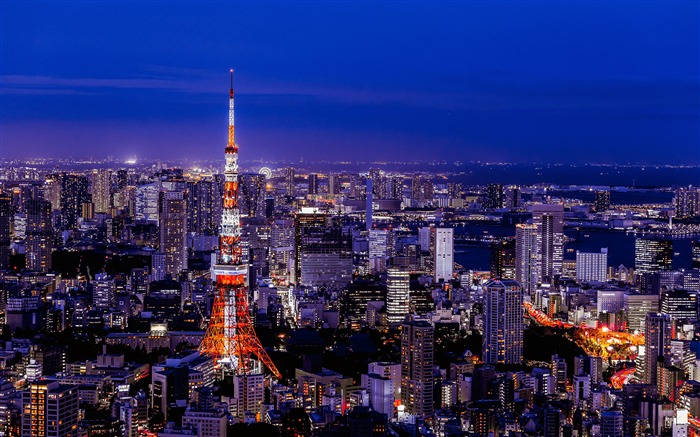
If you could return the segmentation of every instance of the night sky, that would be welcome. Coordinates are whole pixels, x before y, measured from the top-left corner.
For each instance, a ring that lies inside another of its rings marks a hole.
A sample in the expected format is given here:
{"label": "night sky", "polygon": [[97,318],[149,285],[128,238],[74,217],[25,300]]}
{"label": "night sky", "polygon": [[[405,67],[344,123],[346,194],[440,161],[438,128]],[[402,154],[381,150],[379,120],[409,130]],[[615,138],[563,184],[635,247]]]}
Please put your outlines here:
{"label": "night sky", "polygon": [[229,68],[235,68],[237,138],[243,159],[303,160],[418,160],[683,163],[700,165],[700,2],[565,1],[411,2],[116,2],[4,1],[0,1],[0,141],[0,157],[82,157],[215,158],[222,155],[226,140]]}

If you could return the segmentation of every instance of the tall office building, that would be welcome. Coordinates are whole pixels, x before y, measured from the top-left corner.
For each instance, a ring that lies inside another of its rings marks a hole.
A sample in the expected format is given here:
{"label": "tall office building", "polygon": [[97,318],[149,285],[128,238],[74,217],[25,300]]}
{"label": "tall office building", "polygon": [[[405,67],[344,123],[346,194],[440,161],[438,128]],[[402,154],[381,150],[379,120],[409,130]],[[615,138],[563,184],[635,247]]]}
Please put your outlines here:
{"label": "tall office building", "polygon": [[122,189],[126,187],[129,183],[129,178],[128,171],[125,169],[119,169],[117,172],[116,180],[117,184],[117,189]]}
{"label": "tall office building", "polygon": [[387,322],[390,324],[401,324],[405,318],[409,314],[410,302],[410,278],[409,273],[395,268],[390,268],[387,272],[387,292],[386,296]]}
{"label": "tall office building", "polygon": [[607,278],[607,267],[608,249],[603,247],[599,253],[593,253],[577,251],[576,254],[576,273],[577,281],[582,282],[606,282]]}
{"label": "tall office building", "polygon": [[58,381],[41,379],[31,383],[28,388],[22,394],[22,437],[42,436],[51,437],[78,437],[77,429],[79,413],[78,387],[73,385],[61,385]]}
{"label": "tall office building", "polygon": [[430,323],[424,320],[407,320],[402,324],[401,331],[401,402],[406,408],[408,414],[425,417],[431,417],[433,413],[433,398],[434,382],[433,373],[434,351],[434,328]]}
{"label": "tall office building", "polygon": [[652,273],[667,270],[671,270],[672,266],[673,254],[672,240],[660,239],[637,238],[635,241],[635,274]]}
{"label": "tall office building", "polygon": [[352,274],[352,237],[334,217],[328,217],[324,214],[310,213],[300,213],[295,216],[295,281],[306,285],[319,286],[343,286],[350,282]]}
{"label": "tall office building", "polygon": [[340,191],[340,178],[338,174],[332,174],[329,174],[328,178],[329,182],[329,194],[331,195],[335,195],[339,193]]}
{"label": "tall office building", "polygon": [[385,198],[386,190],[386,179],[384,176],[384,172],[379,169],[373,168],[369,170],[368,178],[372,180],[372,194],[374,199],[381,199]]}
{"label": "tall office building", "polygon": [[91,191],[92,199],[96,213],[106,213],[110,211],[111,205],[111,171],[106,169],[100,169],[98,170],[93,170],[91,177]]}
{"label": "tall office building", "polygon": [[421,203],[428,202],[432,200],[434,191],[432,181],[428,178],[424,178],[419,175],[414,175],[411,180],[411,199],[416,202],[420,204]]}
{"label": "tall office building", "polygon": [[264,175],[258,174],[239,174],[239,205],[242,217],[250,217],[265,218],[266,179]]}
{"label": "tall office building", "polygon": [[515,208],[519,208],[521,205],[521,192],[520,187],[516,186],[509,186],[506,190],[505,199],[506,197],[506,207],[514,209]]}
{"label": "tall office building", "polygon": [[319,188],[318,179],[318,175],[316,174],[312,173],[308,175],[308,194],[311,195],[317,195],[318,193],[318,186]]}
{"label": "tall office building", "polygon": [[610,209],[611,202],[610,201],[610,191],[595,191],[594,210],[596,212],[604,212]]}
{"label": "tall office building", "polygon": [[646,326],[646,315],[651,312],[655,313],[659,312],[659,295],[655,294],[625,294],[623,300],[625,313],[627,317],[627,328],[629,332],[633,332],[637,331],[643,334]]}
{"label": "tall office building", "polygon": [[484,208],[489,209],[501,209],[505,207],[505,198],[503,185],[493,183],[495,184],[488,184],[487,187],[486,194],[484,202]]}
{"label": "tall office building", "polygon": [[491,269],[491,278],[496,279],[516,279],[516,240],[513,238],[508,238],[497,241],[491,243],[490,247]]}
{"label": "tall office building", "polygon": [[165,272],[175,278],[183,270],[187,269],[187,240],[186,233],[187,219],[186,196],[184,192],[180,191],[168,191],[160,193],[159,208],[159,218],[160,246],[159,251],[165,254]]}
{"label": "tall office building", "polygon": [[[219,226],[221,221],[222,201],[222,193],[216,180],[212,178],[202,178],[188,184],[188,231],[200,235],[217,235]],[[263,178],[263,187],[264,185],[264,176],[260,175],[255,175]],[[260,203],[265,203],[261,199]]]}
{"label": "tall office building", "polygon": [[386,268],[388,260],[391,255],[392,239],[392,231],[385,229],[370,229],[368,237],[368,254],[370,271],[377,273],[378,272],[383,272]]}
{"label": "tall office building", "polygon": [[159,188],[157,184],[153,183],[136,186],[135,197],[135,220],[142,223],[148,223],[157,224],[159,220],[159,210],[158,206],[159,202]]}
{"label": "tall office building", "polygon": [[691,247],[691,251],[692,267],[697,269],[700,268],[700,241],[693,241]]}
{"label": "tall office building", "polygon": [[25,244],[26,267],[31,271],[45,272],[51,270],[52,264],[53,241],[51,215],[51,204],[47,201],[38,199],[29,202],[27,209],[27,226]]}
{"label": "tall office building", "polygon": [[284,173],[285,181],[286,192],[287,196],[295,196],[295,172],[294,168],[290,167],[285,169]]}
{"label": "tall office building", "polygon": [[392,176],[389,181],[389,185],[387,189],[389,198],[398,200],[403,199],[404,183],[404,178],[401,176]]}
{"label": "tall office building", "polygon": [[0,270],[9,269],[10,267],[10,256],[11,234],[11,222],[13,218],[12,198],[10,194],[0,192]]}
{"label": "tall office building", "polygon": [[45,183],[42,189],[44,199],[48,201],[52,204],[52,210],[55,211],[60,210],[61,206],[61,183],[62,178],[61,174],[56,173],[52,173],[47,175],[45,179]]}
{"label": "tall office building", "polygon": [[644,368],[644,383],[656,385],[658,380],[657,363],[660,361],[665,361],[670,359],[672,332],[671,319],[669,315],[658,313],[648,313],[645,322],[645,345]]}
{"label": "tall office building", "polygon": [[482,346],[482,358],[485,363],[490,364],[498,363],[511,364],[521,363],[523,358],[523,323],[522,306],[523,302],[522,287],[517,281],[507,280],[491,280],[484,288],[485,297],[484,306],[484,332]]}
{"label": "tall office building", "polygon": [[537,226],[540,255],[539,258],[541,266],[541,279],[551,278],[562,273],[563,255],[563,230],[564,226],[563,217],[563,206],[560,204],[539,204],[532,207],[533,223]]}
{"label": "tall office building", "polygon": [[681,320],[694,321],[698,319],[698,292],[686,290],[677,290],[671,289],[661,291],[660,296],[660,313],[670,315],[672,320]]}
{"label": "tall office building", "polygon": [[63,229],[78,229],[78,220],[82,212],[82,205],[89,200],[88,195],[88,182],[86,177],[81,175],[63,174],[61,180],[61,187],[60,202],[63,221]]}
{"label": "tall office building", "polygon": [[700,215],[700,188],[694,187],[683,187],[676,190],[674,201],[676,212],[676,217],[685,218],[695,217]]}
{"label": "tall office building", "polygon": [[515,256],[516,260],[515,271],[515,278],[523,287],[525,292],[529,294],[533,293],[541,277],[540,271],[541,267],[539,260],[540,248],[538,237],[538,229],[536,225],[532,224],[516,224],[516,241]]}
{"label": "tall office building", "polygon": [[450,228],[431,228],[431,248],[433,263],[433,272],[434,282],[449,281],[453,279],[454,265],[454,229]]}

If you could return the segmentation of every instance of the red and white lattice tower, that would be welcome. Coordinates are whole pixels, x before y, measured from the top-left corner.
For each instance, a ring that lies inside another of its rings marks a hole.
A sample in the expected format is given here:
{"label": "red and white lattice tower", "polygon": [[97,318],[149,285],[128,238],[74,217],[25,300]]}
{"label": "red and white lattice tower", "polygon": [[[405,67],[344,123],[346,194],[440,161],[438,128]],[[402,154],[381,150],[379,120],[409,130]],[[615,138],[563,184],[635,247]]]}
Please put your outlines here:
{"label": "red and white lattice tower", "polygon": [[239,376],[259,372],[256,360],[265,365],[276,378],[282,377],[257,337],[250,318],[248,303],[248,291],[246,285],[247,266],[242,261],[240,218],[240,211],[238,205],[238,147],[235,142],[234,129],[234,107],[233,70],[231,70],[231,82],[229,108],[228,142],[225,151],[225,179],[222,217],[219,242],[220,253],[217,262],[213,267],[217,290],[208,326],[200,348],[201,354],[213,357],[218,368],[222,370],[228,370]]}

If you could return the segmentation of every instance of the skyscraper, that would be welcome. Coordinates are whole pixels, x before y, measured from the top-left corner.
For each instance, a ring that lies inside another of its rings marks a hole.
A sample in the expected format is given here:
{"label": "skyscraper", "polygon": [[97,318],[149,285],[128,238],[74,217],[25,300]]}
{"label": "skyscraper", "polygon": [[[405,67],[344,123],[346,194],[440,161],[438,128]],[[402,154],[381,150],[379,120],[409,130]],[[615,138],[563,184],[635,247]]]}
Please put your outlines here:
{"label": "skyscraper", "polygon": [[138,222],[145,223],[150,223],[157,224],[159,220],[158,214],[159,208],[159,187],[154,183],[137,186],[135,196],[135,218]]}
{"label": "skyscraper", "polygon": [[215,179],[211,177],[206,177],[188,183],[188,231],[200,235],[217,235],[221,219],[221,200],[222,194],[219,185]]}
{"label": "skyscraper", "polygon": [[521,363],[523,358],[523,323],[522,306],[523,302],[522,287],[517,281],[507,280],[491,280],[484,288],[485,297],[484,306],[484,332],[482,346],[482,358],[485,363],[490,364],[500,363],[509,364]]}
{"label": "skyscraper", "polygon": [[294,168],[290,167],[285,169],[285,182],[286,192],[287,196],[295,196],[295,172]]}
{"label": "skyscraper", "polygon": [[430,323],[424,320],[407,320],[402,324],[401,331],[401,402],[406,408],[406,413],[429,418],[433,413],[433,398],[434,382],[433,373],[434,351],[434,328]]}
{"label": "skyscraper", "polygon": [[390,244],[391,246],[391,230],[383,229],[370,229],[368,237],[368,254],[370,270],[374,272],[381,272],[386,269],[387,261],[391,253]]}
{"label": "skyscraper", "polygon": [[538,229],[536,225],[532,224],[516,224],[516,247],[515,251],[516,255],[515,278],[523,287],[525,291],[529,294],[533,293],[541,276],[540,272],[541,266],[539,261],[540,249],[538,242]]}
{"label": "skyscraper", "polygon": [[665,270],[671,270],[672,266],[673,253],[672,240],[660,239],[637,238],[635,241],[635,274],[653,273]]}
{"label": "skyscraper", "polygon": [[61,210],[63,221],[63,229],[77,229],[78,225],[78,220],[82,211],[82,204],[88,200],[88,182],[86,177],[81,175],[63,174],[61,178],[61,191],[60,198]]}
{"label": "skyscraper", "polygon": [[576,277],[579,282],[605,282],[607,279],[607,259],[608,249],[603,247],[599,253],[593,253],[577,251],[576,254]]}
{"label": "skyscraper", "polygon": [[656,385],[658,380],[657,363],[662,360],[665,361],[670,358],[671,344],[671,319],[669,315],[658,313],[648,313],[645,322],[645,346],[644,369],[644,382],[648,384],[652,384]]}
{"label": "skyscraper", "polygon": [[339,193],[340,189],[340,180],[339,175],[335,174],[329,174],[328,178],[329,180],[329,194],[331,195],[335,195]]}
{"label": "skyscraper", "polygon": [[560,204],[540,204],[532,206],[533,222],[537,227],[540,254],[539,258],[541,267],[541,280],[551,278],[562,273],[563,254],[563,206]]}
{"label": "skyscraper", "polygon": [[487,184],[486,196],[484,202],[484,208],[489,209],[501,209],[505,207],[505,197],[504,192],[503,185],[494,183],[494,184]]}
{"label": "skyscraper", "polygon": [[698,292],[686,290],[672,290],[661,290],[659,306],[661,313],[669,315],[672,320],[684,320],[693,321],[698,319]]}
{"label": "skyscraper", "polygon": [[260,174],[239,174],[240,200],[240,206],[242,217],[250,217],[265,218],[266,181],[265,176]]}
{"label": "skyscraper", "polygon": [[692,187],[682,187],[676,190],[674,201],[676,210],[676,217],[683,218],[695,217],[700,215],[700,188]]}
{"label": "skyscraper", "polygon": [[610,201],[610,191],[596,191],[595,193],[594,208],[593,208],[595,212],[604,212],[610,209],[611,202]]}
{"label": "skyscraper", "polygon": [[391,268],[387,270],[387,294],[386,298],[387,320],[389,324],[398,324],[402,322],[409,313],[410,303],[410,278],[409,273],[395,268]]}
{"label": "skyscraper", "polygon": [[521,205],[521,196],[520,187],[516,186],[509,186],[506,190],[505,199],[506,197],[506,202],[505,206],[508,208],[519,208]]}
{"label": "skyscraper", "polygon": [[0,270],[9,269],[10,265],[11,223],[13,217],[12,208],[12,199],[11,194],[0,192]]}
{"label": "skyscraper", "polygon": [[445,281],[446,282],[452,280],[454,269],[454,229],[450,228],[431,228],[431,247],[433,262],[433,276],[435,282]]}
{"label": "skyscraper", "polygon": [[511,238],[496,241],[491,243],[490,247],[491,263],[491,277],[494,279],[516,279],[516,240]]}
{"label": "skyscraper", "polygon": [[30,270],[41,272],[45,272],[50,270],[52,266],[53,239],[51,217],[51,204],[43,200],[34,200],[29,202],[27,209],[27,226],[25,244],[26,267]]}
{"label": "skyscraper", "polygon": [[186,228],[187,224],[186,207],[186,196],[184,192],[180,191],[167,191],[160,193],[159,210],[160,252],[165,253],[165,272],[174,278],[183,270],[187,269],[187,245]]}
{"label": "skyscraper", "polygon": [[318,175],[316,174],[312,173],[308,175],[308,194],[311,195],[317,195],[318,193]]}
{"label": "skyscraper", "polygon": [[92,175],[91,187],[92,189],[91,193],[96,213],[106,213],[110,211],[111,205],[111,171],[106,169],[101,169],[97,170],[93,170]]}

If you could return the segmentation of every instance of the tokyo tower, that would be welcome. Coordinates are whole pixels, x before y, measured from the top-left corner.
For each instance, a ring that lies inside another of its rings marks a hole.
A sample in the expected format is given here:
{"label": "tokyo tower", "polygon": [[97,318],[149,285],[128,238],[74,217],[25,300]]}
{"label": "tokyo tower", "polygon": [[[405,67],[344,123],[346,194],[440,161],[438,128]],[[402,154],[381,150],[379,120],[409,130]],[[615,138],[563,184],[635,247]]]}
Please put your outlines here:
{"label": "tokyo tower", "polygon": [[240,214],[238,203],[238,147],[235,142],[234,129],[234,107],[233,70],[231,70],[231,82],[229,104],[228,142],[225,151],[225,179],[223,199],[223,208],[219,242],[220,253],[217,262],[213,267],[217,290],[207,330],[199,349],[202,354],[214,358],[216,367],[224,371],[230,371],[237,375],[245,375],[260,372],[258,362],[264,364],[276,378],[282,377],[257,337],[250,318],[246,283],[247,267],[242,261]]}

